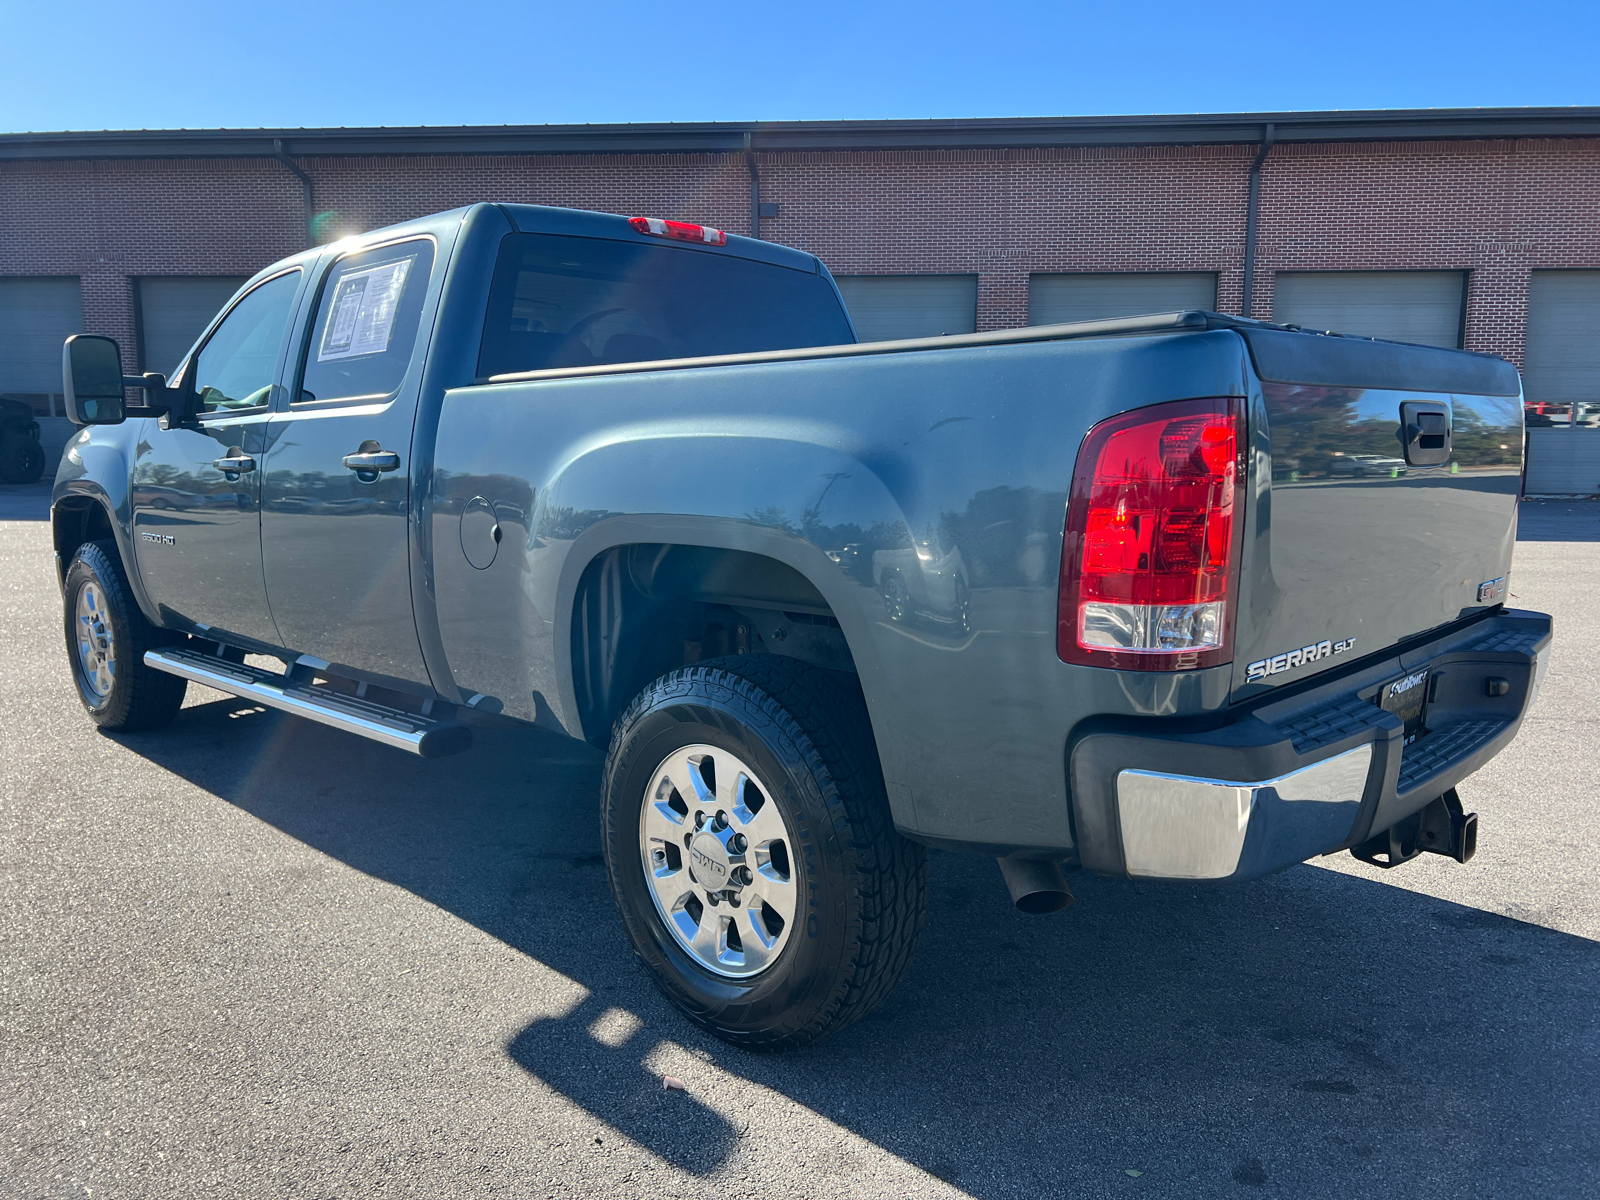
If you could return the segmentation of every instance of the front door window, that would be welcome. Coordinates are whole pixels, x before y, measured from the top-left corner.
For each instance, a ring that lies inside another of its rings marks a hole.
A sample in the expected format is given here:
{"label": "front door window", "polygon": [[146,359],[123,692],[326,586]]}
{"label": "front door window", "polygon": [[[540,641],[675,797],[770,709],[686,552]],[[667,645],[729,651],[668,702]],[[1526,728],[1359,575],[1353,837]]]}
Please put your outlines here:
{"label": "front door window", "polygon": [[200,414],[263,407],[268,403],[283,339],[292,311],[299,280],[299,271],[291,271],[264,282],[240,300],[209,338],[196,357],[194,367]]}

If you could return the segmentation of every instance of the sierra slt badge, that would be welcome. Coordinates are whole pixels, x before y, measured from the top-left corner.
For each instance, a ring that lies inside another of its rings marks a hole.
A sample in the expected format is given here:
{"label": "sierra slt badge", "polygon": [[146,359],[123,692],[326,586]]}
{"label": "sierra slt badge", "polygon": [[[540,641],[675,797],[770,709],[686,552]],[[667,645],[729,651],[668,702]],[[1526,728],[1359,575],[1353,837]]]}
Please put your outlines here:
{"label": "sierra slt badge", "polygon": [[1345,653],[1353,649],[1356,643],[1354,638],[1338,641],[1326,640],[1248,664],[1247,669],[1247,682],[1253,682],[1334,655]]}

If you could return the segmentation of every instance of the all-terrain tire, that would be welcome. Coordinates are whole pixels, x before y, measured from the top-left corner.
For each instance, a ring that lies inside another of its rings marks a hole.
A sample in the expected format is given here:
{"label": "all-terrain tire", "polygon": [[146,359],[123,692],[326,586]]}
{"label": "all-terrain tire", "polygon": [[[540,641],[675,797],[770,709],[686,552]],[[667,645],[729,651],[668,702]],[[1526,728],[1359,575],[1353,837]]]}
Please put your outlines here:
{"label": "all-terrain tire", "polygon": [[[610,885],[634,948],[665,994],[695,1023],[725,1041],[755,1050],[797,1047],[861,1018],[886,996],[908,968],[925,921],[928,883],[926,849],[900,836],[892,823],[865,703],[855,677],[769,654],[714,659],[670,673],[646,687],[616,724],[603,774],[602,833]],[[673,753],[689,746],[715,746],[748,763],[796,842],[789,859],[799,904],[789,936],[774,960],[752,977],[730,978],[709,969],[670,932],[646,881],[641,814],[652,781]]]}
{"label": "all-terrain tire", "polygon": [[[143,661],[146,650],[175,642],[179,636],[150,624],[135,601],[114,542],[92,542],[80,546],[67,569],[64,592],[64,629],[69,665],[80,700],[92,719],[103,728],[122,732],[154,728],[169,723],[181,708],[188,681],[147,667]],[[87,619],[79,606],[89,589],[85,608],[96,617]],[[105,670],[105,656],[109,650],[111,671]]]}

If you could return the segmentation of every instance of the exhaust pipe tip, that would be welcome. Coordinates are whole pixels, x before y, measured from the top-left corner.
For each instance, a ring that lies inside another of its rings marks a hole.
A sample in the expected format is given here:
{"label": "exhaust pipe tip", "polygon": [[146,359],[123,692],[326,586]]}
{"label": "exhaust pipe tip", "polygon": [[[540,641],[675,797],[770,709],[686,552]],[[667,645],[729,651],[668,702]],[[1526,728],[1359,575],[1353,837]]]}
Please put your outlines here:
{"label": "exhaust pipe tip", "polygon": [[997,859],[1003,877],[1016,908],[1026,914],[1043,914],[1063,910],[1071,904],[1074,898],[1060,863],[1056,861],[1008,856]]}
{"label": "exhaust pipe tip", "polygon": [[1475,812],[1461,816],[1455,838],[1455,853],[1452,855],[1458,863],[1465,864],[1474,856],[1477,846],[1478,816]]}

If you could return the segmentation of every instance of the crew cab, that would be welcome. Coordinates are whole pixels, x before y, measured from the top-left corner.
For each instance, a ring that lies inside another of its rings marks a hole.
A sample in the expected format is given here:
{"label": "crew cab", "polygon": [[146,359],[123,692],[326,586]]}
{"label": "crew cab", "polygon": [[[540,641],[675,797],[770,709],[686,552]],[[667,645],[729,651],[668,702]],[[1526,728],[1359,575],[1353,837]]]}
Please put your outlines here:
{"label": "crew cab", "polygon": [[303,252],[259,272],[218,315],[171,378],[126,375],[115,342],[79,334],[64,347],[64,391],[78,423],[55,477],[53,512],[68,662],[88,715],[109,729],[172,723],[191,680],[427,757],[468,750],[478,714],[498,713],[607,748],[598,812],[611,885],[631,944],[676,1005],[716,1035],[747,1046],[795,1046],[863,1015],[905,970],[925,918],[928,845],[992,855],[1025,912],[1065,907],[1071,869],[1158,880],[1244,880],[1343,849],[1386,868],[1431,850],[1466,862],[1477,838],[1456,786],[1512,740],[1538,688],[1553,633],[1549,616],[1506,608],[1523,444],[1520,377],[1501,359],[1190,312],[861,345],[830,273],[813,255],[691,224],[533,206],[478,204]]}

